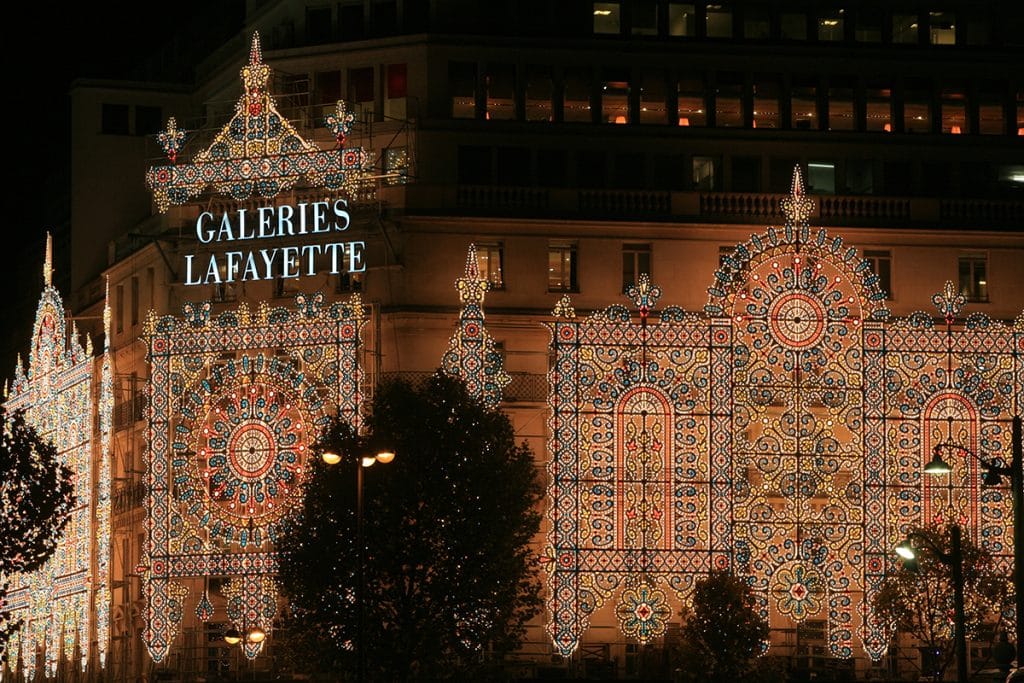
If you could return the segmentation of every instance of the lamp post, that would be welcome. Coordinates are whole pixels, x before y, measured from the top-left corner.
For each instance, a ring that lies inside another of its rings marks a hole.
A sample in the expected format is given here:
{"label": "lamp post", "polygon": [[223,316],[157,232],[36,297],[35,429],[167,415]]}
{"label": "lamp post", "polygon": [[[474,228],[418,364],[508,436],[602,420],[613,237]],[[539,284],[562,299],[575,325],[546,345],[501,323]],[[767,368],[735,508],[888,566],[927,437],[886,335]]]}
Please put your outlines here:
{"label": "lamp post", "polygon": [[1002,466],[993,461],[981,457],[968,448],[948,441],[937,444],[933,450],[933,459],[923,468],[926,473],[936,476],[951,473],[952,467],[941,458],[943,450],[952,450],[966,453],[979,462],[985,472],[982,483],[992,486],[999,485],[1003,476],[1008,477],[1012,500],[1014,559],[1014,584],[1016,623],[1015,644],[1019,664],[1024,643],[1024,519],[1024,464],[1022,464],[1022,426],[1021,415],[1013,416],[1012,427],[1011,461],[1009,466]]}
{"label": "lamp post", "polygon": [[[365,543],[364,538],[363,494],[364,470],[378,462],[385,464],[390,463],[395,457],[394,449],[378,444],[373,444],[371,438],[360,437],[352,456],[357,460],[357,493],[356,502],[357,532],[356,536],[358,561],[357,566],[356,600],[357,610],[357,626],[355,643],[357,656],[357,680],[361,682],[366,680],[366,654],[364,644]],[[328,448],[320,456],[329,467],[338,464],[342,459],[341,453]]]}
{"label": "lamp post", "polygon": [[937,546],[928,536],[912,531],[906,540],[900,543],[896,548],[896,553],[903,559],[906,566],[911,569],[916,568],[917,555],[911,541],[916,539],[931,549],[940,561],[951,569],[954,588],[954,635],[957,666],[957,683],[967,683],[967,663],[965,623],[963,564],[961,527],[957,524],[950,524],[951,546],[949,553]]}

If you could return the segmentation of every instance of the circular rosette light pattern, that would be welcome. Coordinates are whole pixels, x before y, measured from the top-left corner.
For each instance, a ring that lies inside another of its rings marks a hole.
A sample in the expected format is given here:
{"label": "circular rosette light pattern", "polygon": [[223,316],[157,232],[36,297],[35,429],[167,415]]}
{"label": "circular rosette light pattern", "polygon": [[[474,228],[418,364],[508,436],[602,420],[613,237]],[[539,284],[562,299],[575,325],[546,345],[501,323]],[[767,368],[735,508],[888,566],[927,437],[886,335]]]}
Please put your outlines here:
{"label": "circular rosette light pattern", "polygon": [[814,568],[801,563],[790,563],[780,569],[774,577],[772,594],[775,599],[777,608],[780,613],[789,616],[796,621],[801,621],[819,612],[823,604],[824,586],[820,573]]}
{"label": "circular rosette light pattern", "polygon": [[289,363],[278,358],[244,357],[214,368],[206,379],[185,394],[181,420],[175,429],[179,437],[174,444],[175,495],[186,517],[207,530],[212,541],[248,547],[275,541],[279,531],[300,503],[309,442],[314,439],[320,422],[319,401],[307,401],[303,398],[315,395]]}
{"label": "circular rosette light pattern", "polygon": [[622,594],[616,612],[623,634],[637,639],[640,644],[645,644],[653,639],[665,634],[667,622],[672,613],[665,592],[644,582],[637,586],[626,588]]}

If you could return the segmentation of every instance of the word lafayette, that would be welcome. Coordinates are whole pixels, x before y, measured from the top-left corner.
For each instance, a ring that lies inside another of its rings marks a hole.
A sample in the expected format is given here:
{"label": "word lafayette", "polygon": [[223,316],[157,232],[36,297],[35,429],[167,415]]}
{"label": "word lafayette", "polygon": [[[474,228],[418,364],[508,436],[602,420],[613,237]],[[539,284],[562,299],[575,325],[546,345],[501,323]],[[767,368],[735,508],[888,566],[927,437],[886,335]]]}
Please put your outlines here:
{"label": "word lafayette", "polygon": [[[186,285],[200,285],[309,276],[317,274],[318,256],[330,258],[330,274],[365,271],[363,256],[365,241],[350,241],[243,251],[228,251],[220,255],[211,253],[204,273],[194,269],[195,254],[186,255]],[[218,222],[212,212],[201,212],[196,222],[196,234],[200,243],[206,244],[346,231],[351,223],[347,200],[339,198],[332,203],[325,201],[266,207],[259,207],[252,216],[244,208],[232,213],[224,213]]]}

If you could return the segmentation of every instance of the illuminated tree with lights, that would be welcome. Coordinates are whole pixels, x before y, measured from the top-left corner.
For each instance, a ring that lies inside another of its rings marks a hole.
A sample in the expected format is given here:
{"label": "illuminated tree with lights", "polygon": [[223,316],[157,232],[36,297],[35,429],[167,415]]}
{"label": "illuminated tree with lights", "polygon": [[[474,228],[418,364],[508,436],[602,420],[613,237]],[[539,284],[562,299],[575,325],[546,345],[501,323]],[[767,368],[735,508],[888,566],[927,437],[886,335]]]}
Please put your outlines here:
{"label": "illuminated tree with lights", "polygon": [[[874,601],[874,610],[877,618],[895,629],[894,633],[909,634],[918,640],[925,652],[932,653],[925,659],[931,663],[935,680],[941,680],[954,655],[954,591],[951,567],[941,561],[929,543],[917,543],[915,550],[917,554],[916,567],[904,567],[888,575]],[[997,620],[1008,599],[1008,577],[998,577],[993,572],[992,558],[989,552],[975,544],[967,534],[961,540],[964,583],[965,629],[969,640],[985,624]],[[929,538],[933,547],[951,548],[951,528],[934,524],[913,529],[913,533]]]}
{"label": "illuminated tree with lights", "polygon": [[694,588],[692,608],[680,632],[681,668],[694,680],[714,683],[739,680],[750,667],[752,660],[759,656],[769,636],[768,622],[759,609],[748,581],[725,571],[712,571],[707,577],[697,581]]}
{"label": "illuminated tree with lights", "polygon": [[[397,456],[391,464],[364,469],[365,588],[363,592],[364,630],[359,634],[355,589],[358,573],[356,498],[357,437],[345,422],[334,421],[316,446],[302,517],[278,545],[287,558],[281,563],[280,582],[291,603],[284,650],[303,651],[301,666],[329,671],[354,671],[356,644],[364,644],[370,680],[428,679],[482,675],[481,668],[520,645],[526,621],[538,612],[540,585],[530,544],[539,527],[538,503],[542,493],[529,447],[517,444],[509,418],[468,394],[461,380],[439,372],[420,388],[396,381],[377,388],[367,432],[392,444]],[[328,447],[346,455],[338,465],[325,466],[319,455]]]}
{"label": "illuminated tree with lights", "polygon": [[74,505],[72,471],[58,462],[56,447],[39,437],[34,428],[26,423],[22,411],[9,413],[0,405],[0,423],[4,426],[0,437],[0,662],[6,661],[8,642],[20,626],[20,620],[13,619],[4,609],[8,580],[13,574],[36,571],[53,555]]}

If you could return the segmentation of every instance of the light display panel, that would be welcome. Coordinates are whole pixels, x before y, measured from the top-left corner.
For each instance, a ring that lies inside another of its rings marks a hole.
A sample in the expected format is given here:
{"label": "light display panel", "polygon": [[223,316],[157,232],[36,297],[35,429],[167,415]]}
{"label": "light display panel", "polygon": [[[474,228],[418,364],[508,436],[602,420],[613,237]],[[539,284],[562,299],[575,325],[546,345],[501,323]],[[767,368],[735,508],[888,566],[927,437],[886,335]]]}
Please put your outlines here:
{"label": "light display panel", "polygon": [[267,87],[272,71],[263,61],[258,33],[253,33],[249,63],[240,71],[244,91],[236,106],[234,115],[217,135],[209,147],[195,155],[190,164],[177,164],[178,156],[186,142],[186,133],[172,116],[168,121],[167,129],[156,136],[171,164],[147,170],[146,179],[159,211],[164,212],[172,205],[185,204],[209,188],[240,201],[256,196],[270,198],[291,188],[303,177],[312,186],[343,191],[351,195],[367,177],[372,156],[361,147],[345,148],[344,142],[354,123],[354,116],[341,101],[324,122],[335,135],[337,149],[323,151],[315,143],[305,140],[279,111]]}
{"label": "light display panel", "polygon": [[455,281],[462,306],[458,322],[458,328],[449,341],[449,347],[442,360],[442,366],[447,373],[462,378],[470,395],[480,398],[490,407],[495,407],[500,403],[503,389],[512,380],[504,370],[501,355],[497,352],[494,341],[484,327],[483,301],[490,283],[480,275],[476,247],[471,244],[469,248],[464,276]]}
{"label": "light display panel", "polygon": [[[155,662],[163,662],[181,625],[187,602],[200,621],[213,619],[214,608],[206,589],[191,597],[185,579],[216,576],[231,578],[224,590],[229,617],[238,629],[259,627],[269,634],[276,611],[277,593],[274,578],[278,562],[273,543],[301,502],[309,446],[332,413],[360,425],[361,377],[356,358],[365,313],[357,294],[347,302],[324,306],[322,294],[297,294],[293,310],[262,305],[254,312],[244,306],[212,316],[210,303],[186,304],[184,318],[150,316],[145,325],[149,351],[151,404],[149,411],[150,464],[148,474],[148,542],[142,572],[149,609],[144,639]],[[245,656],[255,658],[263,645],[245,645]]]}
{"label": "light display panel", "polygon": [[[20,356],[6,402],[7,410],[25,410],[26,421],[57,447],[59,460],[73,472],[76,505],[53,556],[40,570],[13,578],[8,603],[13,617],[25,621],[11,644],[11,666],[30,680],[37,674],[37,653],[42,653],[46,676],[56,676],[61,654],[68,663],[78,654],[80,668],[84,671],[93,653],[103,667],[109,642],[110,588],[110,451],[112,404],[112,376],[107,344],[109,337],[109,308],[104,308],[105,339],[102,359],[94,359],[91,339],[87,336],[83,347],[75,323],[68,327],[62,299],[52,284],[52,239],[48,236],[43,270],[44,287],[36,314],[27,369],[22,366]],[[98,383],[94,372],[99,363]],[[96,388],[99,401],[92,399]]]}
{"label": "light display panel", "polygon": [[547,548],[549,633],[558,652],[568,656],[578,647],[595,612],[609,604],[625,636],[643,644],[662,635],[698,577],[715,568],[749,576],[761,609],[775,626],[791,628],[810,617],[826,621],[830,654],[845,658],[861,650],[876,661],[884,654],[890,635],[870,612],[871,598],[896,563],[892,549],[914,524],[957,519],[996,557],[994,571],[1009,575],[1012,563],[1008,494],[1000,488],[981,489],[979,471],[966,455],[943,480],[928,482],[922,471],[936,442],[950,439],[989,459],[1009,461],[1011,418],[1024,391],[1024,327],[1011,328],[977,313],[965,317],[950,283],[934,299],[940,318],[919,312],[904,320],[891,320],[870,265],[839,238],[808,228],[814,207],[796,170],[790,197],[780,203],[787,222],[739,245],[715,274],[704,311],[697,315],[672,306],[657,310],[661,290],[643,275],[627,293],[632,307],[616,305],[580,320],[567,297],[556,306],[551,341]]}

